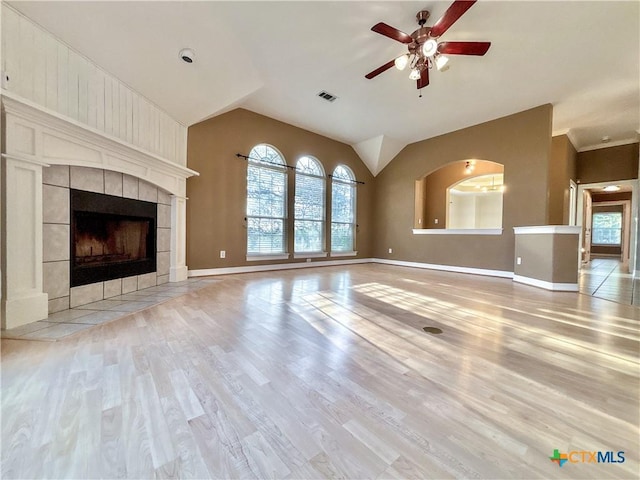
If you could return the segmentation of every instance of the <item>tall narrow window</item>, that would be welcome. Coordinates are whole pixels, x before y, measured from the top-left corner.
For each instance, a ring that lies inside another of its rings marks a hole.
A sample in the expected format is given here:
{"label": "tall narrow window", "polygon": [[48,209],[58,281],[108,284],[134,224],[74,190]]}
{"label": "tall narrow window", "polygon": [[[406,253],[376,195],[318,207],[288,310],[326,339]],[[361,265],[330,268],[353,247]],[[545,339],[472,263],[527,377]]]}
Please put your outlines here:
{"label": "tall narrow window", "polygon": [[247,172],[247,255],[284,254],[286,251],[286,210],[287,188],[287,172],[286,163],[281,154],[272,147],[267,145],[257,145],[250,151]]}
{"label": "tall narrow window", "polygon": [[355,250],[355,226],[356,218],[355,214],[356,200],[356,189],[355,178],[351,170],[345,166],[339,165],[334,171],[332,177],[332,199],[331,222],[331,252],[349,252]]}
{"label": "tall narrow window", "polygon": [[325,176],[321,164],[313,158],[305,156],[298,160],[296,167],[294,214],[294,252],[322,252],[324,248],[325,191]]}

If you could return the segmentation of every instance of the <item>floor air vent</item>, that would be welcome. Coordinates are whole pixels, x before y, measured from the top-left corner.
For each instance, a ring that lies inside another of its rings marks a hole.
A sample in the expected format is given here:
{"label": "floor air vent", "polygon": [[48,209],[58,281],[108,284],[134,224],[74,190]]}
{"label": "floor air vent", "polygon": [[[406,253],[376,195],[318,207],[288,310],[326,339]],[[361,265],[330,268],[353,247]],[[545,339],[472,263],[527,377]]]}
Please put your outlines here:
{"label": "floor air vent", "polygon": [[440,334],[443,332],[440,328],[434,327],[423,327],[423,330],[428,333],[433,334]]}

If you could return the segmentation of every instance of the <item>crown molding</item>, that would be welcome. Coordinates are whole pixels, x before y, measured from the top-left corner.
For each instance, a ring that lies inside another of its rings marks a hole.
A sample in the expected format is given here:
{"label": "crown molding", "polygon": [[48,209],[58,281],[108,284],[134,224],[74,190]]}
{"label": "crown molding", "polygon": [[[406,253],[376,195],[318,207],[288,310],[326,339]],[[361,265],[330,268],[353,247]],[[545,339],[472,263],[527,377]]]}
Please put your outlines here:
{"label": "crown molding", "polygon": [[630,144],[639,143],[639,139],[627,139],[623,140],[617,141],[582,147],[578,151],[579,153],[589,151],[608,148],[613,147],[626,145]]}

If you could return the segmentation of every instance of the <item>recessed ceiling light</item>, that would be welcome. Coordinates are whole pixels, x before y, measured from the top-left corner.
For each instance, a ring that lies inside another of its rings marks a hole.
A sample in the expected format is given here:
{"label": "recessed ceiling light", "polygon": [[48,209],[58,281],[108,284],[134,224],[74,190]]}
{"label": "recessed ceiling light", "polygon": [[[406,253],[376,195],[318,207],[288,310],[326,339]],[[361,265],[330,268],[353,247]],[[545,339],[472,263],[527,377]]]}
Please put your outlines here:
{"label": "recessed ceiling light", "polygon": [[610,185],[603,187],[603,189],[601,190],[608,192],[615,192],[620,190],[621,189],[620,186],[616,185]]}

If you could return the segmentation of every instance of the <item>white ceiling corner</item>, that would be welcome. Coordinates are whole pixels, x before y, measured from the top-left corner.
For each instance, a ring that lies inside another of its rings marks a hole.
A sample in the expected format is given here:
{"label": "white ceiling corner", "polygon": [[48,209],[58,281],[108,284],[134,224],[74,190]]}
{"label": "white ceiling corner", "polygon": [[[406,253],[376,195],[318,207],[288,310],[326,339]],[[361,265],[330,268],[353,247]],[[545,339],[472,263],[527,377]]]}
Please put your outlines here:
{"label": "white ceiling corner", "polygon": [[569,130],[567,130],[566,134],[574,149],[577,149],[576,145],[578,145],[578,140],[571,130],[570,128]]}
{"label": "white ceiling corner", "polygon": [[382,135],[360,142],[352,146],[356,152],[375,177],[406,145],[407,142],[396,140],[384,135]]}
{"label": "white ceiling corner", "polygon": [[378,161],[380,156],[380,152],[382,147],[383,135],[368,139],[358,143],[352,146],[360,158],[365,164],[374,176],[379,172],[378,167]]}
{"label": "white ceiling corner", "polygon": [[407,144],[407,142],[396,140],[391,138],[387,136],[384,136],[378,161],[378,169],[376,175],[390,163],[393,159]]}

